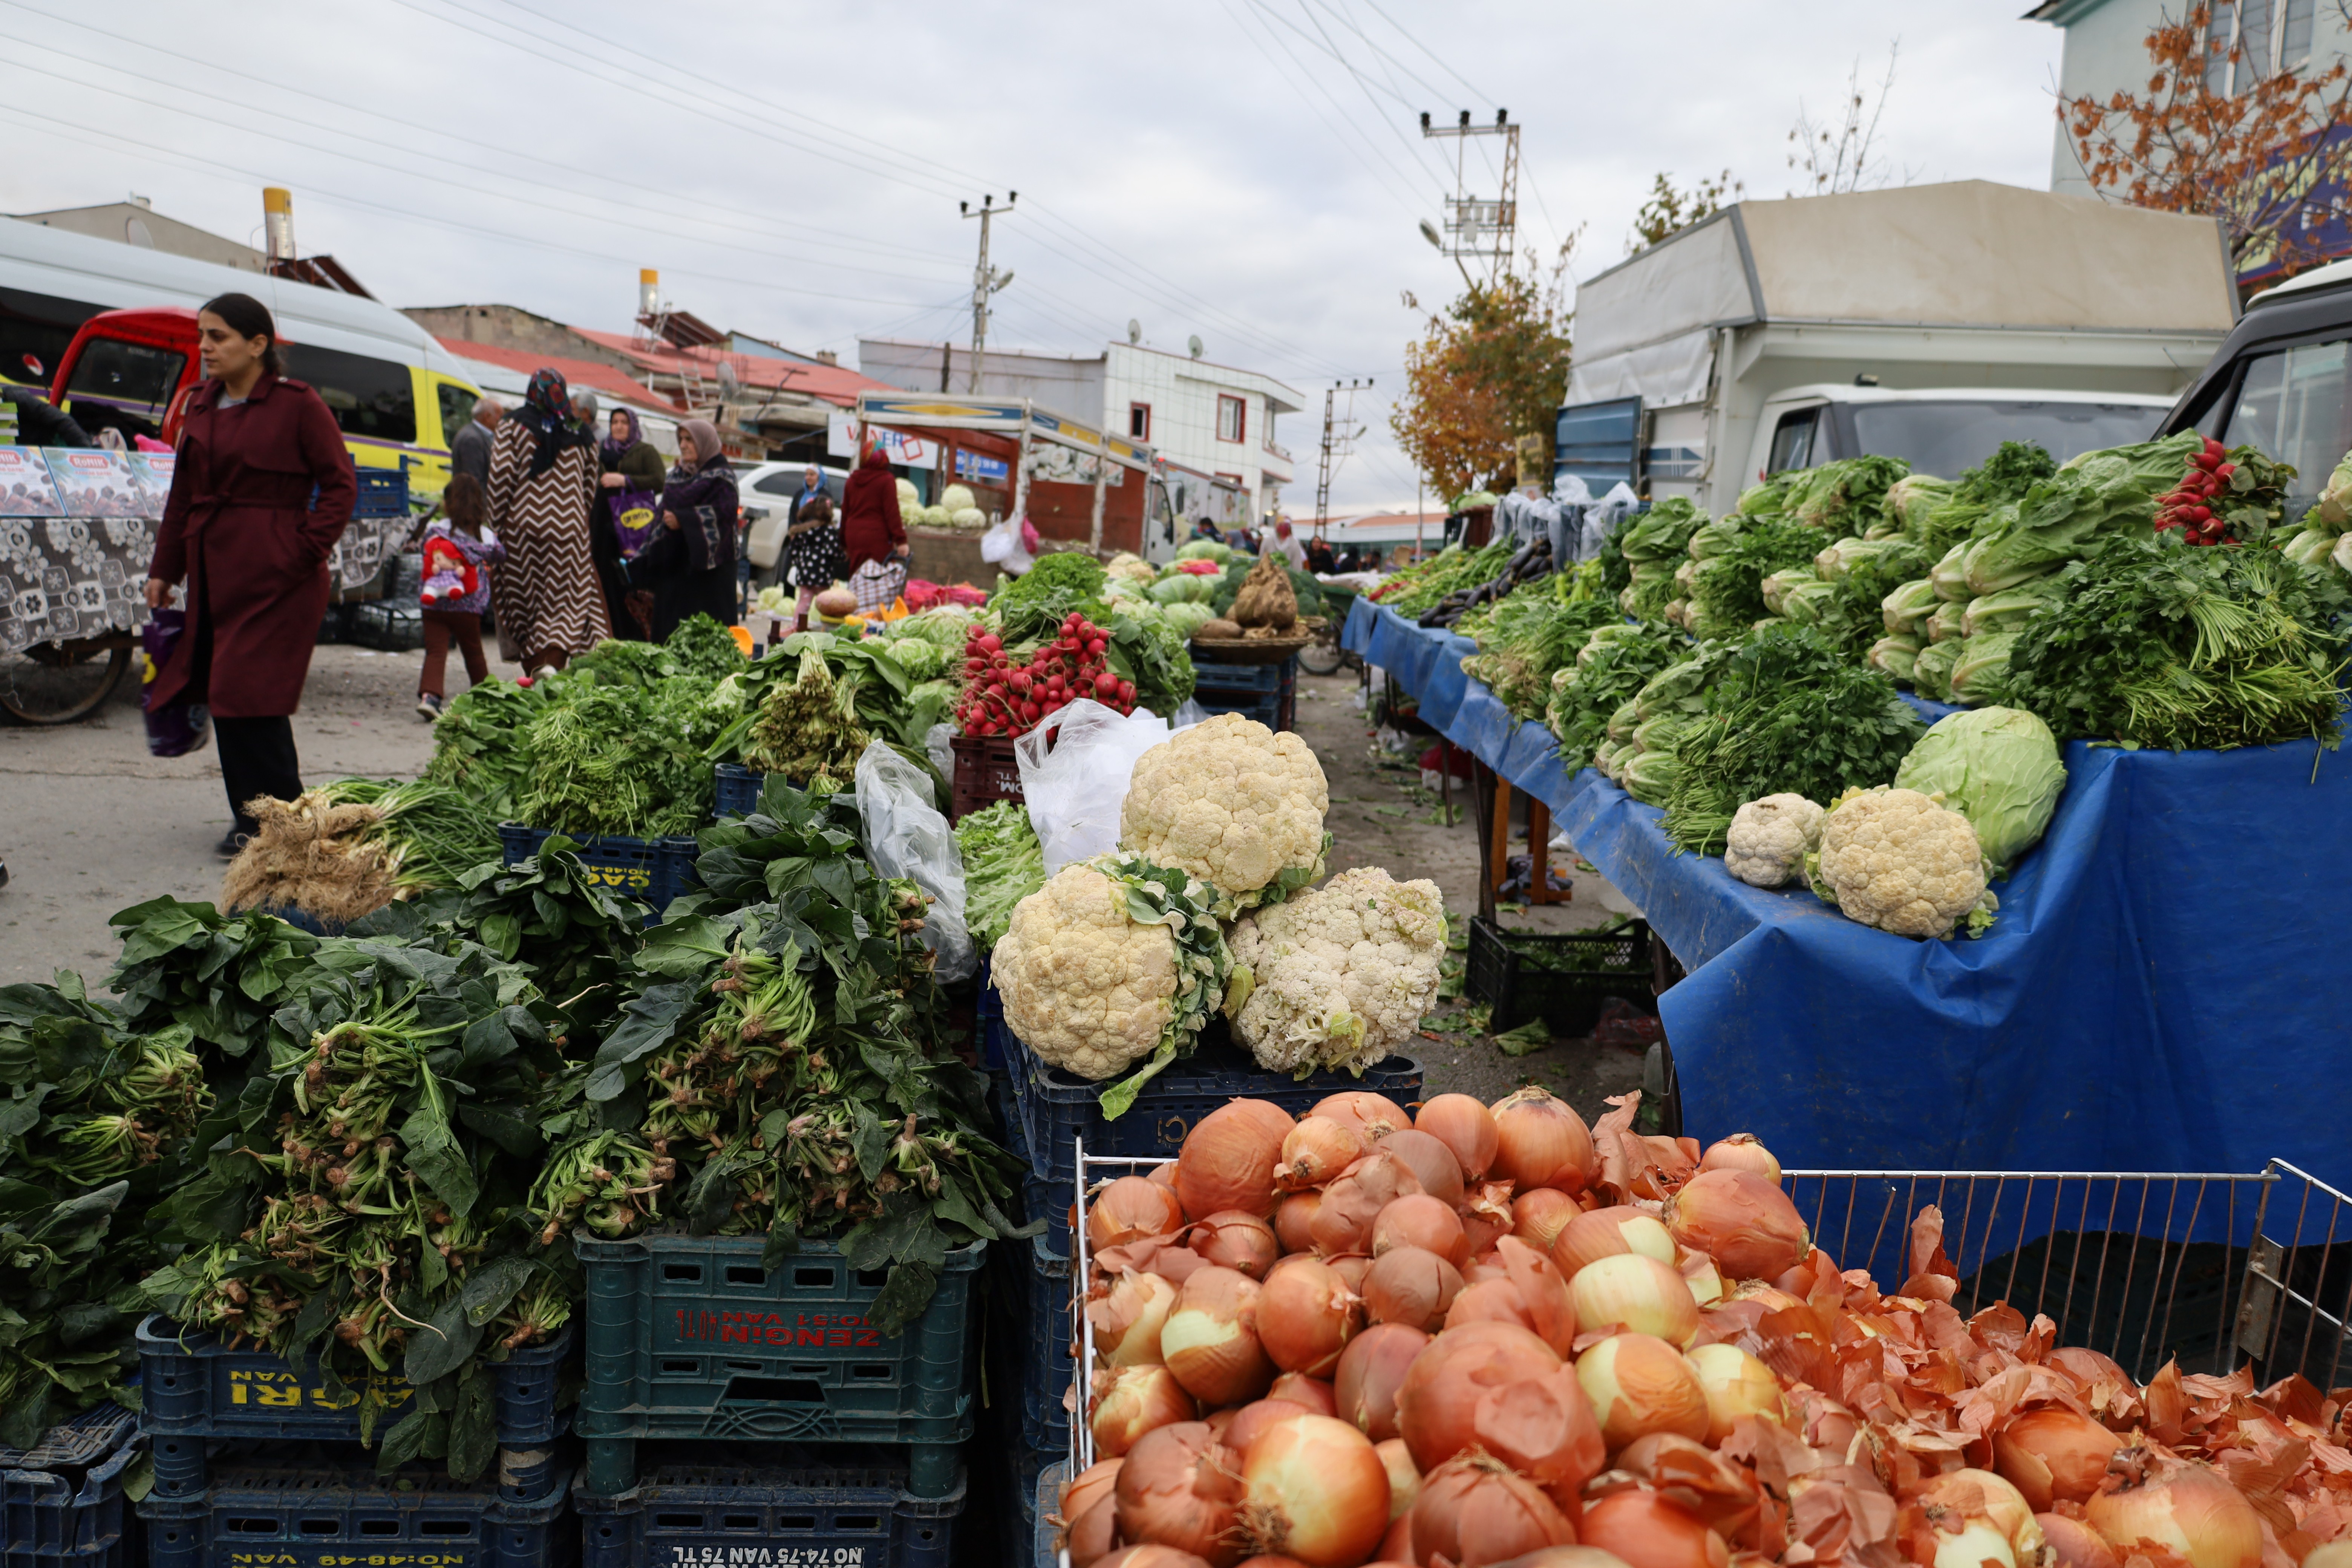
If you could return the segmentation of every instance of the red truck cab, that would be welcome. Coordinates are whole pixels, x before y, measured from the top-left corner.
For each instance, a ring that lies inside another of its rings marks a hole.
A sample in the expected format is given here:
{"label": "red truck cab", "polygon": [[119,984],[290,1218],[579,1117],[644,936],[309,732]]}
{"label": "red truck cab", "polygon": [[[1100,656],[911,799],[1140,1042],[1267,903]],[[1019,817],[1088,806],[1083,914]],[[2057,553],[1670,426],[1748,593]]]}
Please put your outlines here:
{"label": "red truck cab", "polygon": [[136,435],[174,445],[186,398],[202,379],[195,310],[184,308],[162,307],[104,311],[87,320],[60,358],[49,399],[91,433],[109,426],[121,430],[127,443]]}

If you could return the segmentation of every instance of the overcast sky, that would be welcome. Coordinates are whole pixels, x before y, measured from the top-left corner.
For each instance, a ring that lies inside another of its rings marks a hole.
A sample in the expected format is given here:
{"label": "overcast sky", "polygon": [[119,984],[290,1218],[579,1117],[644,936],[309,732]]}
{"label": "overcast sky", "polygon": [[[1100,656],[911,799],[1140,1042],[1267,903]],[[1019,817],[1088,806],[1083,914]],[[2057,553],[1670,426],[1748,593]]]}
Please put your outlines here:
{"label": "overcast sky", "polygon": [[[1587,277],[1617,261],[1654,174],[1732,172],[1756,197],[1790,194],[1787,134],[1801,109],[1833,117],[1857,59],[1873,88],[1900,45],[1880,137],[1889,182],[1980,178],[2047,188],[2058,31],[2018,19],[2025,0],[1657,0],[1607,5],[1582,0],[1209,0],[1176,5],[627,3],[612,0],[0,0],[0,121],[9,132],[0,210],[23,211],[148,196],[158,212],[258,244],[260,185],[291,187],[302,250],[331,253],[393,305],[501,301],[593,328],[627,329],[639,266],[660,268],[666,295],[706,319],[854,363],[859,334],[967,340],[973,229],[955,203],[1019,190],[1017,215],[995,225],[992,260],[1017,276],[998,300],[992,343],[1087,354],[1138,320],[1148,341],[1283,377],[1310,407],[1278,428],[1297,466],[1286,508],[1312,511],[1322,389],[1335,378],[1373,377],[1356,408],[1369,433],[1334,482],[1335,509],[1412,501],[1415,480],[1385,426],[1415,317],[1400,291],[1439,305],[1461,287],[1455,269],[1415,233],[1452,187],[1451,156],[1420,137],[1417,112],[1524,123],[1521,241],[1548,252],[1580,229],[1571,272]],[[1472,194],[1494,195],[1495,174],[1473,159]]]}

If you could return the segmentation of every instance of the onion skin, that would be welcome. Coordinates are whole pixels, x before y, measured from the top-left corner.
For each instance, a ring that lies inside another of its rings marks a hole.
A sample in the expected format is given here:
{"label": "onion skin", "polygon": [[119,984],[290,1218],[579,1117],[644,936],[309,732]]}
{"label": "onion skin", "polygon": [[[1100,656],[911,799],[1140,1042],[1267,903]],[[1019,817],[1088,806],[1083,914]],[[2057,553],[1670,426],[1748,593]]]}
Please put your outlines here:
{"label": "onion skin", "polygon": [[1811,1249],[1810,1235],[1794,1205],[1774,1182],[1748,1170],[1719,1169],[1693,1175],[1666,1203],[1665,1225],[1678,1244],[1709,1255],[1726,1274],[1739,1279],[1774,1279],[1802,1262]]}
{"label": "onion skin", "polygon": [[1412,1545],[1415,1561],[1427,1563],[1441,1555],[1458,1568],[1484,1568],[1544,1547],[1575,1544],[1575,1527],[1541,1489],[1486,1454],[1473,1454],[1454,1458],[1423,1475],[1422,1491],[1412,1512]]}
{"label": "onion skin", "polygon": [[1492,1113],[1485,1104],[1466,1094],[1448,1093],[1435,1096],[1424,1102],[1413,1123],[1414,1129],[1436,1138],[1453,1152],[1465,1180],[1476,1181],[1486,1176],[1493,1164],[1499,1142]]}
{"label": "onion skin", "polygon": [[1584,1191],[1598,1163],[1589,1129],[1573,1109],[1541,1088],[1530,1085],[1496,1102],[1490,1110],[1497,1132],[1497,1151],[1490,1170],[1496,1178],[1510,1181],[1519,1193],[1548,1186],[1572,1194]]}
{"label": "onion skin", "polygon": [[1130,1271],[1122,1274],[1106,1297],[1087,1303],[1085,1310],[1093,1328],[1096,1351],[1115,1366],[1160,1363],[1160,1332],[1179,1294],[1176,1286],[1161,1276]]}
{"label": "onion skin", "polygon": [[[2261,1519],[2242,1495],[2224,1478],[2205,1465],[2185,1461],[2173,1468],[2095,1494],[2084,1506],[2085,1522],[2120,1553],[2127,1555],[2140,1542],[2165,1548],[2186,1559],[2193,1568],[2256,1568],[2263,1557]],[[2117,1461],[2137,1469],[2136,1459]]]}
{"label": "onion skin", "polygon": [[1237,1469],[1239,1459],[1258,1436],[1282,1420],[1317,1413],[1307,1406],[1296,1402],[1269,1396],[1241,1407],[1217,1434],[1219,1442],[1228,1450],[1232,1467]]}
{"label": "onion skin", "polygon": [[1424,1192],[1399,1197],[1381,1208],[1372,1226],[1370,1252],[1375,1259],[1399,1247],[1419,1247],[1441,1257],[1458,1268],[1470,1256],[1467,1237],[1458,1214],[1436,1194]]}
{"label": "onion skin", "polygon": [[1694,1347],[1686,1356],[1705,1396],[1709,1419],[1704,1441],[1710,1447],[1717,1447],[1728,1436],[1737,1420],[1751,1415],[1784,1426],[1788,1420],[1787,1405],[1777,1377],[1759,1358],[1734,1344],[1717,1343]]}
{"label": "onion skin", "polygon": [[1532,1333],[1536,1332],[1534,1315],[1519,1293],[1516,1285],[1507,1278],[1490,1279],[1466,1287],[1456,1298],[1444,1321],[1445,1330],[1458,1329],[1475,1323],[1493,1322],[1513,1325]]}
{"label": "onion skin", "polygon": [[1234,1457],[1223,1449],[1206,1424],[1188,1421],[1160,1427],[1142,1436],[1129,1452],[1115,1483],[1119,1535],[1124,1541],[1158,1543],[1191,1552],[1217,1568],[1232,1568],[1243,1552],[1229,1538],[1243,1490],[1234,1473]]}
{"label": "onion skin", "polygon": [[1400,1437],[1396,1397],[1411,1365],[1432,1342],[1429,1334],[1400,1323],[1375,1324],[1351,1341],[1341,1357],[1333,1385],[1339,1417],[1349,1421],[1377,1444]]}
{"label": "onion skin", "polygon": [[1411,1542],[1411,1519],[1409,1511],[1393,1520],[1383,1537],[1374,1564],[1368,1564],[1366,1568],[1381,1568],[1385,1565],[1394,1564],[1403,1568],[1413,1568]]}
{"label": "onion skin", "polygon": [[1106,1494],[1097,1497],[1085,1510],[1074,1518],[1067,1530],[1066,1542],[1073,1568],[1081,1568],[1108,1557],[1118,1545],[1116,1497]]}
{"label": "onion skin", "polygon": [[1725,1540],[1704,1522],[1654,1490],[1633,1489],[1609,1494],[1586,1504],[1579,1527],[1579,1540],[1584,1545],[1613,1553],[1633,1568],[1727,1568],[1729,1551]]}
{"label": "onion skin", "polygon": [[1377,1548],[1389,1525],[1390,1489],[1387,1468],[1369,1438],[1353,1426],[1330,1417],[1307,1415],[1277,1423],[1251,1444],[1242,1464],[1244,1530],[1259,1551],[1288,1556],[1311,1568],[1356,1568]]}
{"label": "onion skin", "polygon": [[1276,1207],[1275,1171],[1284,1139],[1292,1123],[1285,1112],[1265,1101],[1237,1100],[1226,1103],[1194,1125],[1184,1139],[1176,1163],[1175,1187],[1187,1215],[1206,1217],[1231,1209],[1270,1218]]}
{"label": "onion skin", "polygon": [[1530,1245],[1550,1251],[1560,1234],[1583,1212],[1571,1195],[1553,1188],[1541,1188],[1521,1193],[1512,1200],[1513,1234]]}
{"label": "onion skin", "polygon": [[1391,1522],[1408,1514],[1420,1491],[1420,1474],[1412,1463],[1409,1449],[1401,1438],[1390,1438],[1375,1443],[1375,1451],[1381,1458],[1390,1479],[1390,1518]]}
{"label": "onion skin", "polygon": [[2036,1521],[2042,1531],[2046,1542],[2056,1555],[2056,1568],[2122,1568],[2122,1557],[2089,1526],[2077,1519],[2066,1518],[2052,1512],[2037,1513]]}
{"label": "onion skin", "polygon": [[1100,1460],[1064,1486],[1056,1509],[1063,1521],[1068,1522],[1084,1513],[1097,1500],[1112,1495],[1117,1476],[1125,1462],[1124,1458]]}
{"label": "onion skin", "polygon": [[1571,1352],[1579,1326],[1573,1300],[1565,1282],[1544,1253],[1511,1237],[1500,1239],[1496,1250],[1530,1316],[1530,1327],[1564,1358]]}
{"label": "onion skin", "polygon": [[1619,1333],[1591,1347],[1575,1363],[1577,1378],[1591,1403],[1610,1452],[1615,1453],[1640,1437],[1655,1433],[1672,1433],[1704,1442],[1708,1427],[1708,1407],[1697,1376],[1676,1349],[1663,1339],[1641,1333]]}
{"label": "onion skin", "polygon": [[1104,1382],[1089,1420],[1097,1452],[1106,1458],[1122,1458],[1149,1432],[1169,1425],[1194,1420],[1198,1411],[1193,1400],[1164,1365],[1142,1365],[1113,1369]]}
{"label": "onion skin", "polygon": [[1276,1370],[1262,1346],[1256,1326],[1260,1285],[1236,1271],[1211,1266],[1196,1271],[1181,1289],[1176,1305],[1161,1331],[1162,1355],[1169,1370],[1187,1393],[1213,1406],[1245,1403],[1264,1395]]}
{"label": "onion skin", "polygon": [[1700,1158],[1699,1168],[1702,1172],[1719,1169],[1744,1169],[1765,1177],[1776,1185],[1780,1184],[1782,1173],[1780,1163],[1761,1142],[1748,1133],[1733,1133],[1707,1148]]}
{"label": "onion skin", "polygon": [[1479,1184],[1467,1192],[1457,1211],[1462,1222],[1471,1256],[1489,1250],[1500,1237],[1513,1233],[1517,1223],[1511,1201],[1511,1190],[1508,1183],[1489,1182]]}
{"label": "onion skin", "polygon": [[1181,1550],[1155,1543],[1124,1547],[1099,1560],[1099,1568],[1211,1568],[1202,1558]]}
{"label": "onion skin", "polygon": [[1266,1396],[1270,1399],[1286,1399],[1304,1407],[1308,1413],[1337,1416],[1337,1403],[1334,1386],[1330,1381],[1295,1372],[1284,1372],[1276,1377]]}
{"label": "onion skin", "polygon": [[1261,1280],[1282,1250],[1273,1227],[1265,1217],[1231,1209],[1210,1215],[1193,1226],[1189,1248],[1214,1266],[1231,1268]]}
{"label": "onion skin", "polygon": [[1475,1445],[1476,1405],[1486,1393],[1528,1377],[1542,1377],[1560,1369],[1560,1358],[1532,1331],[1506,1323],[1482,1322],[1450,1330],[1437,1337],[1410,1366],[1398,1392],[1398,1435],[1403,1437],[1424,1475]]}
{"label": "onion skin", "polygon": [[1572,1280],[1580,1270],[1602,1258],[1634,1253],[1671,1265],[1678,1258],[1675,1240],[1662,1223],[1634,1208],[1620,1205],[1571,1215],[1551,1247],[1552,1258],[1563,1276]]}
{"label": "onion skin", "polygon": [[2036,1513],[2050,1511],[2057,1500],[2084,1503],[2105,1479],[2111,1457],[2126,1447],[2126,1441],[2089,1417],[2061,1407],[2045,1407],[2021,1412],[1992,1435],[1996,1471],[2018,1489]]}
{"label": "onion skin", "polygon": [[1313,1251],[1312,1221],[1322,1202],[1320,1190],[1290,1194],[1284,1197],[1275,1212],[1274,1226],[1280,1248],[1286,1255]]}
{"label": "onion skin", "polygon": [[1175,1192],[1138,1174],[1118,1177],[1092,1199],[1087,1210],[1086,1225],[1090,1250],[1097,1253],[1143,1239],[1170,1236],[1182,1228],[1185,1212]]}
{"label": "onion skin", "polygon": [[1260,1294],[1256,1321],[1259,1342],[1267,1357],[1283,1371],[1302,1373],[1313,1378],[1328,1378],[1335,1371],[1348,1342],[1363,1326],[1362,1301],[1327,1264],[1309,1258],[1286,1267],[1266,1283]]}
{"label": "onion skin", "polygon": [[1361,1289],[1368,1319],[1371,1323],[1394,1323],[1425,1331],[1443,1324],[1448,1311],[1465,1286],[1455,1265],[1424,1248],[1399,1246],[1372,1261]]}
{"label": "onion skin", "polygon": [[1309,1110],[1308,1116],[1327,1116],[1351,1128],[1368,1146],[1390,1132],[1412,1127],[1412,1119],[1402,1107],[1382,1096],[1368,1090],[1343,1091],[1326,1098]]}
{"label": "onion skin", "polygon": [[1449,1146],[1428,1132],[1405,1128],[1378,1140],[1377,1148],[1405,1164],[1412,1171],[1425,1192],[1442,1200],[1449,1209],[1459,1206],[1465,1196],[1465,1184],[1461,1165]]}
{"label": "onion skin", "polygon": [[1617,1327],[1686,1345],[1696,1337],[1700,1322],[1698,1305],[1678,1270],[1636,1252],[1601,1258],[1578,1270],[1568,1283],[1577,1321],[1585,1331]]}
{"label": "onion skin", "polygon": [[1546,1376],[1521,1380],[1483,1394],[1475,1413],[1474,1428],[1479,1447],[1543,1488],[1564,1510],[1573,1515],[1583,1488],[1607,1463],[1607,1444],[1590,1404],[1572,1370],[1565,1366]]}
{"label": "onion skin", "polygon": [[1338,1176],[1368,1152],[1366,1141],[1356,1127],[1333,1118],[1311,1113],[1290,1130],[1284,1139],[1276,1174],[1276,1184],[1285,1192],[1296,1192],[1322,1186]]}

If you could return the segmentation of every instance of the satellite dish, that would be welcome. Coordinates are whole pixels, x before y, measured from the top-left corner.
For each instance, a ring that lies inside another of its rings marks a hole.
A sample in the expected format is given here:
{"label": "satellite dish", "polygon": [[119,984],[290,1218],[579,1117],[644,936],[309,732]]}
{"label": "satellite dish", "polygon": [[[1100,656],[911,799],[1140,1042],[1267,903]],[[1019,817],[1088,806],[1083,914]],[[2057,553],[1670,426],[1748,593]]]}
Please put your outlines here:
{"label": "satellite dish", "polygon": [[734,398],[740,391],[740,384],[739,375],[731,363],[721,359],[717,369],[716,379],[723,397],[729,399]]}
{"label": "satellite dish", "polygon": [[1131,318],[1127,324],[1127,336],[1130,344],[1139,344],[1141,333],[1139,321]]}
{"label": "satellite dish", "polygon": [[1426,218],[1419,220],[1419,229],[1422,236],[1434,248],[1443,248],[1442,236],[1436,226]]}
{"label": "satellite dish", "polygon": [[1191,357],[1195,360],[1200,359],[1204,352],[1204,346],[1201,338],[1196,333],[1189,338],[1188,346]]}

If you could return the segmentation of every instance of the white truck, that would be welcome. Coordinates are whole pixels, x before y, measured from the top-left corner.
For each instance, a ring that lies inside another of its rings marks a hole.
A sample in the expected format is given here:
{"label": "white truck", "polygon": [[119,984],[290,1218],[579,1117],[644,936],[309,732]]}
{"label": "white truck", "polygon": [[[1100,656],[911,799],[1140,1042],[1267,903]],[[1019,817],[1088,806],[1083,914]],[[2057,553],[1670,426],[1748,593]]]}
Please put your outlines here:
{"label": "white truck", "polygon": [[1773,472],[1865,454],[1905,457],[1916,470],[1952,477],[2011,439],[2038,441],[2062,460],[2086,449],[2147,438],[2181,390],[2197,377],[2238,318],[2235,285],[2216,221],[1974,180],[1815,197],[1741,201],[1580,285],[1570,388],[1557,425],[1554,479],[1579,475],[1597,499],[1620,479],[1654,500],[1683,495],[1711,513],[1730,510],[1741,489]]}

